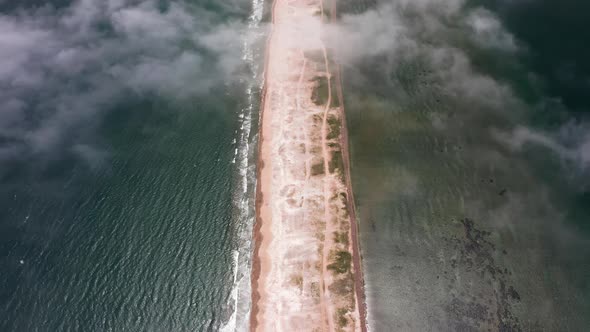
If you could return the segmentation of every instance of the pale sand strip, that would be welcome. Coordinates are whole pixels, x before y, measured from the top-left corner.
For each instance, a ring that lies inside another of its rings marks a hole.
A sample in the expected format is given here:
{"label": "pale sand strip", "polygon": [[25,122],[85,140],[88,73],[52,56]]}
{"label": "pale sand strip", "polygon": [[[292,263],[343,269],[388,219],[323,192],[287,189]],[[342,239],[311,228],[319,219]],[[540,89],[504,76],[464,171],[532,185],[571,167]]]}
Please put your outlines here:
{"label": "pale sand strip", "polygon": [[[359,298],[362,294],[362,279],[354,280],[354,276],[360,277],[360,263],[352,203],[348,170],[348,155],[346,150],[345,133],[341,135],[342,107],[332,107],[332,87],[329,60],[321,39],[322,4],[318,1],[288,0],[275,0],[272,11],[273,27],[267,43],[265,71],[265,90],[262,105],[257,197],[257,220],[255,230],[255,248],[253,260],[253,303],[251,319],[251,331],[365,331],[364,316],[359,313]],[[316,105],[311,96],[323,79],[327,84],[327,100]]]}

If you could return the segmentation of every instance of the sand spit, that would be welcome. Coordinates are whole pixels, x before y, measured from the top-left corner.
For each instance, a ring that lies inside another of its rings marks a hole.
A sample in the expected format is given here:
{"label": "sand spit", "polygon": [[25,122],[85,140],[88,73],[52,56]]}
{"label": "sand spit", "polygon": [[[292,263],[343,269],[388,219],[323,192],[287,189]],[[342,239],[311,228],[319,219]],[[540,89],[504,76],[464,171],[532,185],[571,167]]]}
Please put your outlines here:
{"label": "sand spit", "polygon": [[256,245],[253,262],[253,302],[251,320],[251,331],[365,331],[362,280],[348,165],[347,141],[337,68],[321,40],[322,22],[334,18],[335,10],[333,2],[330,14],[321,1],[289,0],[275,0],[272,9],[273,29],[267,43],[264,98],[262,104],[261,131],[257,196]]}

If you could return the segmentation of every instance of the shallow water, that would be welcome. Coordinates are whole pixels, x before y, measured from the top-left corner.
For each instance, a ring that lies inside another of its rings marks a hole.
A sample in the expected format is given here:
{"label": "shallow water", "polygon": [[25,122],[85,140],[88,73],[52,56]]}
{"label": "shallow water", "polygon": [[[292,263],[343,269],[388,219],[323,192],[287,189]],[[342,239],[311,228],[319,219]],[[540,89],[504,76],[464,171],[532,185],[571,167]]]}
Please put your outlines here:
{"label": "shallow water", "polygon": [[[546,126],[555,126],[553,115],[538,114],[549,109],[536,109],[522,113],[516,109],[498,109],[493,105],[453,93],[449,83],[440,77],[440,72],[421,57],[391,59],[383,57],[345,68],[343,78],[351,146],[353,188],[358,208],[370,327],[372,331],[550,331],[583,330],[589,326],[590,295],[587,281],[590,264],[587,247],[590,234],[580,232],[590,216],[581,212],[575,215],[568,213],[571,209],[583,210],[583,201],[574,199],[580,194],[579,187],[571,184],[570,174],[555,155],[544,149],[532,147],[516,152],[499,143],[491,133],[493,127],[499,130],[516,125],[538,125],[541,118],[547,121]],[[524,87],[521,74],[509,70],[515,59],[475,50],[459,45],[475,64],[478,71],[502,78],[522,91],[532,91],[536,88]],[[380,7],[369,1],[351,7],[354,14]],[[545,96],[530,94],[521,98],[540,98]]]}

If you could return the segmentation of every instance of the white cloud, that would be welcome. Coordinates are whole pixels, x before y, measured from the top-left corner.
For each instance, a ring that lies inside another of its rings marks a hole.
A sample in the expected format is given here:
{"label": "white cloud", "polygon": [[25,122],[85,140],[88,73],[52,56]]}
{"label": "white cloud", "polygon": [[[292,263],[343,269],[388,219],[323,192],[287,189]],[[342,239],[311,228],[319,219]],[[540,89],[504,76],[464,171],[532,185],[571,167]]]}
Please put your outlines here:
{"label": "white cloud", "polygon": [[[509,48],[514,41],[510,34],[503,28],[500,22],[491,12],[481,9],[475,9],[467,14],[464,0],[445,1],[437,0],[423,0],[417,1],[395,0],[383,4],[371,10],[355,15],[344,15],[341,21],[329,28],[327,32],[328,39],[339,59],[344,66],[354,67],[361,63],[371,63],[383,67],[377,72],[392,73],[400,63],[421,59],[429,64],[432,78],[444,83],[442,85],[447,93],[478,104],[493,107],[498,110],[506,109],[510,106],[517,108],[521,106],[508,85],[474,69],[469,56],[461,49],[453,45],[451,36],[457,34],[457,28],[453,21],[468,22],[468,24],[461,23],[463,36],[477,38],[488,47],[500,47]],[[379,60],[373,61],[377,56]]]}
{"label": "white cloud", "polygon": [[[13,18],[0,16],[0,82],[6,84],[18,84],[27,81],[27,76],[31,75],[30,70],[26,67],[35,55],[41,55],[42,51],[38,49],[39,45],[47,44],[47,40],[54,39],[50,32],[44,31],[34,26],[23,24],[19,21]],[[51,42],[43,47],[54,47]]]}
{"label": "white cloud", "polygon": [[386,5],[376,10],[372,10],[356,15],[347,15],[343,16],[341,21],[336,25],[329,28],[326,33],[332,47],[336,49],[335,53],[344,64],[353,64],[368,57],[377,56],[387,54],[394,54],[403,50],[408,51],[408,48],[412,42],[408,37],[407,28],[402,24],[401,19],[392,5]]}
{"label": "white cloud", "polygon": [[427,13],[439,15],[446,17],[455,15],[461,10],[465,3],[465,0],[398,0],[394,0],[393,3],[399,8],[404,11],[410,10],[422,13]]}
{"label": "white cloud", "polygon": [[573,164],[575,171],[580,172],[584,174],[590,170],[590,128],[588,124],[584,123],[567,123],[559,128],[559,130],[552,132],[537,130],[522,126],[518,126],[510,132],[493,131],[493,135],[499,140],[515,151],[520,151],[528,144],[545,148],[559,156],[562,160],[568,164]]}
{"label": "white cloud", "polygon": [[104,154],[93,152],[96,147],[80,148],[79,137],[91,135],[91,130],[111,103],[130,91],[155,93],[165,98],[179,99],[205,94],[214,87],[236,79],[236,72],[241,64],[241,42],[245,31],[245,24],[239,21],[229,22],[223,25],[216,24],[216,14],[182,1],[170,3],[165,10],[160,10],[156,0],[109,0],[105,1],[77,0],[68,7],[59,10],[48,8],[21,10],[9,15],[0,15],[0,137],[11,139],[0,147],[0,163],[16,156],[24,160],[70,151],[89,161],[95,160]]}
{"label": "white cloud", "polygon": [[[404,89],[403,83],[399,85],[396,66],[419,60],[419,66],[429,69],[422,77],[427,83],[434,82],[440,92],[464,105],[469,105],[469,110],[474,114],[491,111],[505,119],[506,126],[512,126],[526,118],[527,111],[533,111],[534,105],[529,105],[519,98],[508,83],[477,70],[474,66],[463,42],[467,40],[486,50],[499,50],[510,53],[518,53],[527,50],[506,28],[494,13],[484,8],[467,6],[465,0],[390,0],[382,2],[374,8],[359,14],[345,15],[327,31],[330,43],[344,65],[356,70],[360,64],[371,67],[370,74],[383,73],[382,82],[392,83],[392,89]],[[557,131],[546,132],[519,126],[508,132],[493,131],[493,136],[518,152],[524,145],[531,144],[544,147],[558,156],[563,162],[564,169],[579,174],[590,174],[590,124],[567,124]],[[438,129],[452,130],[447,118],[432,116],[433,123]],[[347,80],[356,79],[361,86],[375,79],[364,77],[360,70],[356,75],[350,75],[354,70],[349,70]],[[535,86],[534,77],[531,73],[530,79]],[[392,91],[396,96],[404,93]],[[547,109],[542,112],[556,111]]]}
{"label": "white cloud", "polygon": [[471,29],[472,39],[479,45],[486,48],[494,48],[510,52],[518,51],[518,47],[514,36],[505,29],[497,17],[491,12],[482,8],[477,8],[468,14],[465,20],[467,26]]}

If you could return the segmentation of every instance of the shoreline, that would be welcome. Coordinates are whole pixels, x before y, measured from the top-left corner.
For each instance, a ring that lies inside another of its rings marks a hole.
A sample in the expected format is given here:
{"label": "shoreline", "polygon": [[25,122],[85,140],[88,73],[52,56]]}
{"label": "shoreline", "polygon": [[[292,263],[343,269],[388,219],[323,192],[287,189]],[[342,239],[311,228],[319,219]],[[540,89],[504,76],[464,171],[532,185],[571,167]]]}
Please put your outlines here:
{"label": "shoreline", "polygon": [[[348,140],[348,133],[346,120],[344,106],[340,106],[343,124],[341,142],[343,148],[343,159],[345,170],[345,175],[347,183],[348,201],[348,205],[350,213],[351,223],[351,236],[353,244],[353,265],[355,268],[355,290],[360,311],[361,329],[362,332],[367,332],[367,308],[364,277],[362,263],[358,225],[358,221],[356,211],[352,186],[352,181],[350,173],[350,156]],[[340,66],[337,66],[336,73],[337,71],[338,92],[341,105],[343,105],[343,101],[340,83]]]}
{"label": "shoreline", "polygon": [[[350,171],[347,124],[344,112],[340,72],[340,67],[335,65],[335,74],[331,73],[328,58],[320,36],[324,13],[322,2],[312,4],[302,1],[284,2],[273,0],[271,7],[271,30],[266,40],[263,89],[261,94],[255,207],[256,211],[253,233],[254,247],[252,252],[250,331],[265,330],[280,330],[284,326],[297,330],[319,329],[323,331],[366,331],[366,308],[358,231]],[[318,77],[327,81],[327,101],[322,105],[312,101],[318,88]],[[297,29],[307,29],[312,36],[303,41],[297,40]],[[323,51],[323,59],[314,63],[308,52],[312,52]],[[332,84],[336,88],[339,102],[337,106],[333,106],[331,94]],[[319,172],[310,165],[320,158],[323,170]],[[348,255],[348,267],[334,268]],[[336,2],[332,0],[331,22],[336,18],[335,10]],[[281,6],[280,14],[276,12],[279,2]],[[277,23],[277,13],[282,21]],[[317,153],[319,147],[322,151],[321,156]],[[317,116],[323,119],[317,123]]]}
{"label": "shoreline", "polygon": [[[367,321],[367,307],[365,289],[365,283],[362,264],[362,260],[360,242],[360,237],[352,184],[348,130],[348,126],[344,104],[341,70],[340,63],[335,63],[336,90],[339,101],[342,125],[341,132],[342,155],[348,195],[347,197],[351,226],[351,236],[353,248],[353,265],[355,268],[355,289],[357,302],[359,309],[361,332],[367,332],[368,328]],[[336,0],[329,0],[331,3],[331,14],[330,18],[332,23],[335,23],[337,19],[337,9]]]}
{"label": "shoreline", "polygon": [[274,20],[274,7],[277,0],[271,0],[271,29],[265,43],[264,62],[264,68],[263,87],[261,93],[259,120],[259,136],[257,150],[257,155],[255,201],[255,221],[253,229],[253,236],[254,246],[252,254],[251,281],[251,303],[249,329],[252,332],[256,330],[258,323],[257,317],[259,309],[258,304],[261,297],[258,287],[259,280],[261,273],[261,261],[259,255],[263,238],[262,231],[262,221],[260,211],[263,199],[261,187],[261,176],[264,165],[264,161],[261,153],[264,139],[264,131],[263,120],[265,105],[266,95],[268,84],[268,64],[270,44],[274,30],[273,28]]}

